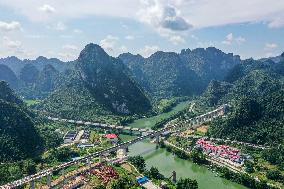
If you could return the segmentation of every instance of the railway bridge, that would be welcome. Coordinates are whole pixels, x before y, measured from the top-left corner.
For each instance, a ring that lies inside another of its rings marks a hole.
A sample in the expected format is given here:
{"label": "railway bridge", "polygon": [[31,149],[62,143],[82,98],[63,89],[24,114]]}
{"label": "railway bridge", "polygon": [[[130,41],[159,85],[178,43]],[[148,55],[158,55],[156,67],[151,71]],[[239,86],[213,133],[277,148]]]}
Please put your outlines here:
{"label": "railway bridge", "polygon": [[[31,189],[35,189],[35,181],[44,177],[47,177],[47,184],[48,188],[53,188],[52,183],[52,173],[61,170],[63,170],[68,167],[80,163],[87,163],[91,168],[91,160],[94,158],[101,157],[112,152],[125,151],[126,148],[131,145],[148,138],[155,138],[156,143],[158,143],[161,135],[166,132],[173,129],[180,129],[180,127],[177,123],[172,125],[169,125],[164,128],[154,131],[149,132],[132,140],[118,144],[112,147],[93,153],[87,155],[79,158],[48,169],[44,170],[32,175],[27,176],[23,178],[6,184],[0,187],[0,189],[10,189],[18,187],[28,183],[30,184]],[[188,125],[192,127],[203,123],[211,120],[219,116],[223,116],[226,112],[227,105],[223,105],[213,111],[207,113],[188,120]],[[53,121],[58,121],[61,119],[57,119]],[[86,122],[82,122],[82,124],[86,124]],[[90,124],[88,123],[87,125],[92,125]]]}

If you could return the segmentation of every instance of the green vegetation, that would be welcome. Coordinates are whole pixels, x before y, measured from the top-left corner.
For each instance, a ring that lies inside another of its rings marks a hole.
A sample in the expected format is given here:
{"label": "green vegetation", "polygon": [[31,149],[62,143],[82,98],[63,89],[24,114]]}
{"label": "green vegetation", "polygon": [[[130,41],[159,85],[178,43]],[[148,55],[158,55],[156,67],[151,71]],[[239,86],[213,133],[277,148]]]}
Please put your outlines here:
{"label": "green vegetation", "polygon": [[57,147],[62,143],[62,136],[55,132],[56,127],[43,123],[42,120],[29,110],[25,105],[14,93],[9,87],[6,82],[0,82],[0,132],[0,181],[0,185],[8,182],[36,172],[37,168],[36,166],[39,162],[41,153],[45,150]]}
{"label": "green vegetation", "polygon": [[262,155],[264,159],[273,164],[278,166],[280,170],[284,171],[284,148],[283,144],[281,145],[279,145],[267,150],[263,151]]}
{"label": "green vegetation", "polygon": [[184,179],[180,179],[177,183],[177,187],[175,188],[180,189],[198,189],[198,184],[196,180],[192,180],[188,178]]}
{"label": "green vegetation", "polygon": [[141,156],[132,156],[134,157],[129,157],[129,159],[128,159],[131,164],[135,166],[138,170],[138,171],[143,172],[145,171],[145,168],[146,166],[144,158]]}
{"label": "green vegetation", "polygon": [[29,85],[35,83],[37,79],[39,74],[39,71],[34,65],[30,64],[26,64],[22,69],[20,73],[20,76],[19,77],[22,82],[24,82],[25,85]]}
{"label": "green vegetation", "polygon": [[262,63],[257,61],[247,60],[241,65],[236,66],[229,74],[226,79],[232,83],[219,82],[217,81],[212,82],[200,100],[206,106],[212,106],[229,102],[233,108],[225,119],[220,119],[212,123],[212,124],[209,130],[209,135],[219,138],[229,138],[235,140],[261,144],[280,144],[283,142],[284,134],[283,130],[284,130],[283,120],[284,114],[284,85],[282,81],[284,75],[281,74],[281,69],[284,70],[283,63],[271,64],[266,62]]}
{"label": "green vegetation", "polygon": [[223,167],[219,167],[215,166],[214,169],[220,173],[220,176],[233,181],[241,184],[247,187],[254,189],[277,189],[276,187],[266,184],[268,183],[264,180],[256,181],[253,177],[245,173],[236,173],[231,171],[227,168]]}
{"label": "green vegetation", "polygon": [[172,117],[173,116],[179,112],[184,110],[188,107],[189,103],[189,101],[185,101],[179,103],[169,111],[168,112],[159,114],[155,116],[144,118],[138,119],[136,120],[132,123],[128,124],[128,126],[138,128],[151,128],[158,124],[159,123],[164,121],[167,120],[171,119]]}
{"label": "green vegetation", "polygon": [[158,99],[171,97],[176,96],[188,96],[199,93],[201,90],[200,84],[200,80],[195,73],[191,70],[186,68],[186,65],[183,63],[178,54],[169,52],[162,52],[160,51],[155,53],[148,58],[138,57],[134,55],[129,54],[123,54],[118,57],[124,61],[124,62],[132,72],[134,74],[134,78],[153,98]]}
{"label": "green vegetation", "polygon": [[1,65],[0,63],[0,81],[3,81],[1,80],[8,82],[11,87],[16,88],[18,87],[19,83],[19,81],[17,77],[13,71],[7,66],[5,65]]}
{"label": "green vegetation", "polygon": [[0,88],[5,90],[0,91],[0,146],[0,162],[5,162],[9,161],[22,160],[27,158],[31,158],[38,154],[42,151],[42,141],[29,114],[30,114],[22,104],[24,103],[15,96],[13,92],[8,88],[6,82],[0,82]]}
{"label": "green vegetation", "polygon": [[30,107],[38,104],[42,101],[39,100],[24,100],[24,101],[28,107]]}
{"label": "green vegetation", "polygon": [[113,58],[106,54],[102,48],[97,45],[89,44],[85,48],[81,53],[75,66],[76,68],[65,75],[59,88],[39,105],[38,108],[61,117],[71,118],[90,119],[95,121],[99,119],[99,115],[105,119],[105,115],[114,116],[125,116],[148,113],[151,109],[150,101],[143,91],[129,76],[128,69],[122,64],[120,60]]}

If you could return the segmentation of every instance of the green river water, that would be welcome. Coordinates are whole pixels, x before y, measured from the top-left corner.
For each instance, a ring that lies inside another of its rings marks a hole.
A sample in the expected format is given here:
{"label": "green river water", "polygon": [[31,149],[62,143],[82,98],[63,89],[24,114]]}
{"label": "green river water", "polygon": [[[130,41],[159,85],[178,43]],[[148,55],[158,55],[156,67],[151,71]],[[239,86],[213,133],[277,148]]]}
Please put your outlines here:
{"label": "green river water", "polygon": [[[153,166],[158,168],[161,173],[167,177],[170,177],[173,170],[177,172],[177,178],[184,177],[184,178],[188,177],[192,179],[196,179],[198,183],[200,189],[248,189],[241,185],[219,177],[209,170],[204,166],[196,165],[189,161],[181,159],[168,152],[164,149],[156,149],[156,145],[151,143],[148,141],[144,141],[135,144],[129,147],[129,155],[132,156],[137,155],[141,155],[145,158],[148,169]],[[150,128],[154,126],[158,122],[169,117],[174,114],[184,109],[189,106],[190,100],[185,102],[181,102],[170,111],[169,112],[146,118],[139,119],[128,125],[128,126],[142,128]],[[120,135],[120,137],[123,141],[127,141],[134,138],[133,136],[125,135]]]}
{"label": "green river water", "polygon": [[173,107],[171,111],[164,113],[162,113],[158,115],[146,118],[143,118],[135,120],[133,123],[128,124],[128,126],[138,128],[149,128],[153,127],[156,123],[161,121],[167,118],[168,118],[173,115],[180,111],[185,109],[189,105],[190,101],[179,102],[175,107]]}
{"label": "green river water", "polygon": [[177,172],[177,178],[184,177],[188,177],[192,179],[196,179],[198,183],[200,189],[245,189],[247,188],[241,185],[219,177],[216,177],[214,173],[207,169],[207,167],[194,164],[191,161],[183,160],[166,151],[165,149],[156,149],[156,145],[151,143],[148,141],[144,141],[135,144],[129,147],[129,155],[132,156],[137,155],[141,155],[145,158],[148,170],[152,166],[157,167],[161,173],[167,177],[170,177],[173,170]]}

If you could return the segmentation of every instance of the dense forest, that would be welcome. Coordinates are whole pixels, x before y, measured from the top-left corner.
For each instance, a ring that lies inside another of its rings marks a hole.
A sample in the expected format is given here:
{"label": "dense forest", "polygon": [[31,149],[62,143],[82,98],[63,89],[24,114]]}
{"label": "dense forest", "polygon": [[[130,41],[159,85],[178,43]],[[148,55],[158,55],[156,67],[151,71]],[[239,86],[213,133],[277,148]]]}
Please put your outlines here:
{"label": "dense forest", "polygon": [[136,114],[147,113],[151,111],[151,104],[149,98],[135,81],[129,76],[130,72],[121,61],[108,55],[99,45],[89,44],[85,48],[81,53],[75,66],[75,69],[66,74],[57,90],[39,104],[37,108],[62,117],[72,118],[97,119],[97,115],[132,115]]}
{"label": "dense forest", "polygon": [[0,124],[0,162],[20,160],[33,157],[40,153],[43,147],[41,138],[35,127],[34,123],[29,115],[28,110],[24,106],[20,99],[18,99],[5,82],[1,81],[0,84],[0,112]]}
{"label": "dense forest", "polygon": [[231,113],[224,119],[220,119],[214,122],[210,130],[211,136],[227,138],[261,144],[272,143],[278,144],[283,142],[284,134],[284,92],[283,83],[284,64],[283,60],[278,63],[267,61],[263,62],[251,60],[247,60],[233,68],[230,73],[226,76],[225,81],[212,81],[203,95],[201,99],[208,106],[213,106],[227,102],[229,102],[232,108]]}
{"label": "dense forest", "polygon": [[165,52],[159,51],[153,54],[148,58],[144,58],[139,55],[133,55],[129,53],[121,54],[119,57],[130,70],[132,71],[134,79],[147,91],[154,100],[164,98],[186,96],[199,95],[206,87],[211,80],[216,79],[223,79],[228,71],[236,65],[240,63],[240,57],[232,55],[231,53],[227,54],[215,48],[211,47],[206,49],[198,48],[193,50],[187,49],[181,51],[181,53]]}

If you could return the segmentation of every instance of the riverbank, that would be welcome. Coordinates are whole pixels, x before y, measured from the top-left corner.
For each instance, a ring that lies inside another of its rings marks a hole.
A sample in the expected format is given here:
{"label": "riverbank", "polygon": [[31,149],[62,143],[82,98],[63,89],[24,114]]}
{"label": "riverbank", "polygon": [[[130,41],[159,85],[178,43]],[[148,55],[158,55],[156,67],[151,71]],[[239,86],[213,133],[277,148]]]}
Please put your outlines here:
{"label": "riverbank", "polygon": [[151,128],[155,126],[155,124],[156,124],[164,120],[169,118],[175,114],[183,110],[189,106],[190,102],[191,101],[184,101],[179,103],[168,112],[159,114],[159,115],[154,116],[145,118],[138,119],[133,121],[133,122],[127,125],[127,126],[137,128]]}
{"label": "riverbank", "polygon": [[[240,168],[235,167],[230,164],[227,162],[221,161],[220,159],[214,158],[208,156],[207,155],[206,160],[212,164],[210,166],[214,165],[213,166],[213,170],[217,172],[220,176],[233,181],[244,185],[250,188],[265,189],[277,189],[278,187],[273,184],[269,183],[252,176],[245,172]],[[190,157],[190,152],[174,145],[166,141],[165,140],[164,144],[167,150],[168,150],[167,146],[170,146],[170,148],[174,148],[176,150],[186,154]]]}
{"label": "riverbank", "polygon": [[200,165],[195,164],[187,160],[184,160],[178,157],[171,153],[166,151],[166,149],[159,148],[157,149],[155,144],[151,144],[149,141],[139,142],[129,147],[129,155],[132,156],[140,155],[143,156],[146,162],[146,168],[150,169],[152,166],[158,168],[161,174],[168,178],[172,175],[172,170],[176,171],[177,175],[177,179],[181,178],[185,178],[185,177],[197,180],[200,189],[216,188],[221,189],[247,189],[246,187],[239,184],[220,177],[216,177],[216,174],[209,170],[206,166]]}

